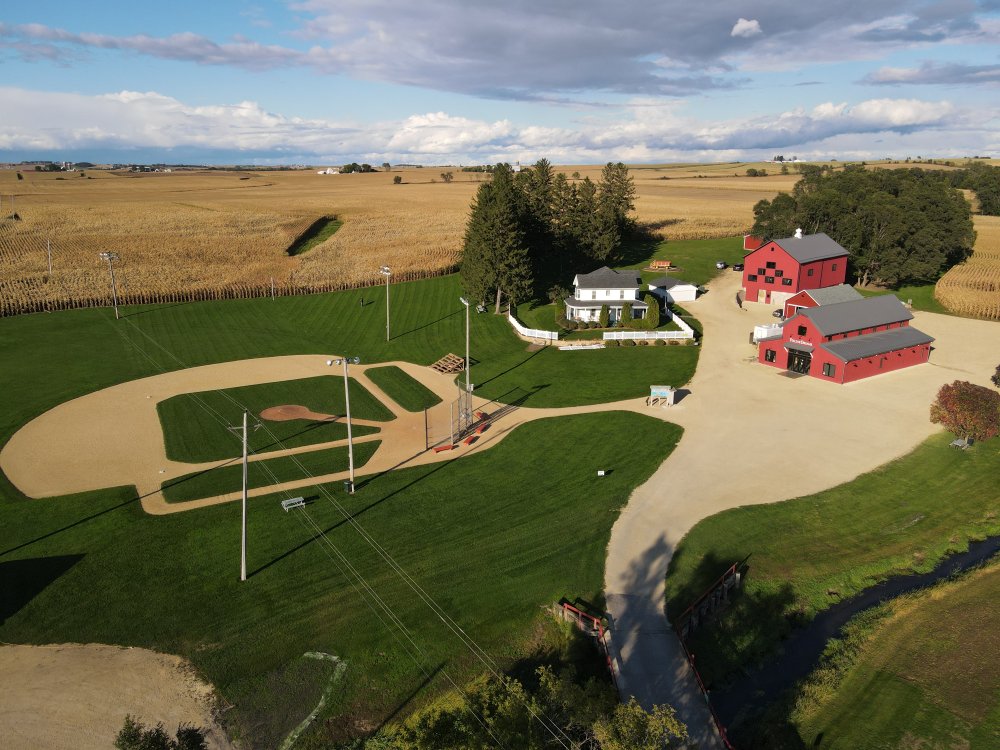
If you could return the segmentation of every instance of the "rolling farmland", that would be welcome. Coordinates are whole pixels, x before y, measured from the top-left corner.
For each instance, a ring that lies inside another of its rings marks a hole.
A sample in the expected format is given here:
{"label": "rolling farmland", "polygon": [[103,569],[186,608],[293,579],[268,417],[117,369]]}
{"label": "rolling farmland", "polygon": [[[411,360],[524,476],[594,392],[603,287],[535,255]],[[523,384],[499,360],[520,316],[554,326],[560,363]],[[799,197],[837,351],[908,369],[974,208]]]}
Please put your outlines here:
{"label": "rolling farmland", "polygon": [[949,270],[938,282],[935,289],[935,296],[944,305],[958,314],[991,319],[1000,319],[1000,217],[988,216],[975,216],[974,220],[977,237],[974,252],[968,261]]}
{"label": "rolling farmland", "polygon": [[[316,175],[315,170],[262,172],[190,171],[133,174],[101,171],[58,173],[25,172],[19,181],[14,170],[0,170],[0,315],[110,304],[111,292],[107,264],[99,259],[100,252],[114,251],[119,297],[123,304],[268,295],[273,281],[276,295],[297,294],[380,283],[379,266],[389,264],[397,281],[454,271],[471,199],[484,175],[453,170],[455,180],[447,184],[440,180],[441,167],[364,174]],[[746,164],[648,166],[635,169],[637,219],[670,239],[732,236],[750,227],[753,203],[794,185],[795,175],[760,178],[734,177],[745,172]],[[331,237],[306,253],[290,258],[287,248],[321,217],[337,217],[344,225]],[[598,180],[601,167],[568,167],[558,170]],[[402,185],[391,184],[395,175],[402,176]],[[52,273],[47,267],[51,245]]]}

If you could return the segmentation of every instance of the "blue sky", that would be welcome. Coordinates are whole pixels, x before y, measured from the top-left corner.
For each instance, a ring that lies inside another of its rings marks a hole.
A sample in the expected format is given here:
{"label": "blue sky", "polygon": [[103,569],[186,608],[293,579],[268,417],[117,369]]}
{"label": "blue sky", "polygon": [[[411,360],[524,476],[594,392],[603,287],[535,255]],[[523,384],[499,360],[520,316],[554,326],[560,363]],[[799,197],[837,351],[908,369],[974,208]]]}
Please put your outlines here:
{"label": "blue sky", "polygon": [[547,159],[560,163],[752,160],[780,154],[805,158],[949,157],[1000,153],[1000,0],[841,0],[836,4],[796,0],[687,2],[636,0],[508,0],[502,3],[479,0],[176,0],[157,4],[101,0],[89,3],[41,1],[4,5],[0,21],[0,159],[287,164],[395,163],[460,164]]}

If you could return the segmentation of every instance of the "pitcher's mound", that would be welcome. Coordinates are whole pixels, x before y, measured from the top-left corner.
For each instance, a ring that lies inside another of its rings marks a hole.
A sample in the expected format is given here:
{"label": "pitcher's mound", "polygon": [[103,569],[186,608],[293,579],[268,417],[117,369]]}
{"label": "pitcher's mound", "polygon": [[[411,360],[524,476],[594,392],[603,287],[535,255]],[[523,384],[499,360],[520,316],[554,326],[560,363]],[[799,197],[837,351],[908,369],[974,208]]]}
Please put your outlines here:
{"label": "pitcher's mound", "polygon": [[287,421],[301,419],[315,421],[334,420],[338,418],[338,415],[331,415],[314,412],[304,406],[298,405],[282,405],[264,409],[260,414],[261,418],[268,421]]}

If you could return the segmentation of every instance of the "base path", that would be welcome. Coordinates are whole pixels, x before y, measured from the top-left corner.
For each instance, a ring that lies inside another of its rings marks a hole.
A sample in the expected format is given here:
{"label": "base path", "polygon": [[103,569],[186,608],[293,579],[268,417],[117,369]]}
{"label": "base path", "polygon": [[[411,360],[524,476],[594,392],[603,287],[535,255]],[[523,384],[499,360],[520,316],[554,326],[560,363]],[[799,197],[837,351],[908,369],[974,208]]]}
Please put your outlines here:
{"label": "base path", "polygon": [[193,669],[184,659],[143,649],[91,644],[64,644],[45,646],[0,645],[0,746],[6,750],[103,750],[111,749],[128,713],[149,727],[162,721],[166,730],[173,735],[179,725],[188,724],[207,730],[206,743],[210,750],[231,750],[232,746],[213,718],[214,695],[210,686],[196,677]]}
{"label": "base path", "polygon": [[711,283],[709,292],[686,306],[704,325],[704,346],[688,395],[668,411],[670,420],[686,428],[680,444],[647,482],[636,490],[613,528],[606,565],[605,588],[624,696],[634,695],[645,706],[664,702],[675,706],[701,748],[721,746],[681,648],[664,615],[666,571],[673,552],[684,535],[701,519],[736,506],[785,500],[833,487],[905,454],[938,429],[928,418],[929,406],[941,385],[959,379],[985,385],[1000,360],[1000,323],[917,312],[911,324],[936,338],[930,362],[843,386],[808,377],[791,378],[756,361],[756,348],[747,342],[754,323],[771,322],[771,307],[749,303],[742,311],[733,300],[742,275],[727,272]]}

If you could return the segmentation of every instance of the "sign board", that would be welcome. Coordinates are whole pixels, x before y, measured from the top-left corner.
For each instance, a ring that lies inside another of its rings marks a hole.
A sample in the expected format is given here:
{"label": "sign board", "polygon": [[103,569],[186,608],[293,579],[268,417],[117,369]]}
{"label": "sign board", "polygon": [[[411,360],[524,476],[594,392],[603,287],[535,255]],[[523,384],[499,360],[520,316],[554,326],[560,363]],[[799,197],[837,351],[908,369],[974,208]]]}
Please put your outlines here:
{"label": "sign board", "polygon": [[651,386],[650,396],[647,402],[648,405],[653,405],[662,404],[671,407],[674,403],[676,391],[672,386]]}

